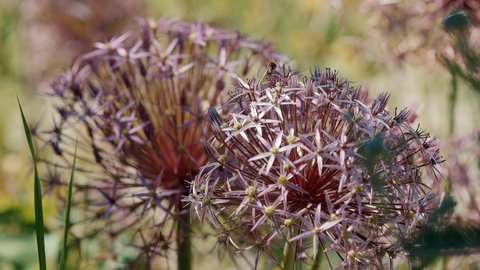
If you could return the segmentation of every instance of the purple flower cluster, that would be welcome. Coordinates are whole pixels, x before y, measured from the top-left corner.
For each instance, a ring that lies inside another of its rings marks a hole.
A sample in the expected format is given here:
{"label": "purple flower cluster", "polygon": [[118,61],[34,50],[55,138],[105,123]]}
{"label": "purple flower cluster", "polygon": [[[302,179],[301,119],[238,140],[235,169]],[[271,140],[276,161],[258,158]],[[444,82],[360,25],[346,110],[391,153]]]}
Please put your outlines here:
{"label": "purple flower cluster", "polygon": [[[113,238],[127,232],[132,237],[131,246],[138,247],[150,266],[152,258],[176,248],[181,266],[182,252],[189,252],[188,207],[202,222],[208,219],[218,233],[218,240],[241,251],[253,248],[267,253],[279,263],[272,250],[280,243],[292,249],[296,261],[325,258],[332,269],[331,256],[339,256],[343,267],[350,269],[379,266],[386,255],[393,257],[401,250],[398,239],[411,237],[426,221],[435,204],[429,187],[423,179],[423,172],[438,177],[437,166],[442,161],[436,141],[420,128],[411,126],[414,117],[405,109],[391,114],[386,108],[389,94],[381,94],[372,100],[365,91],[328,69],[324,72],[316,68],[307,77],[284,65],[287,59],[274,51],[271,44],[204,24],[163,19],[140,21],[139,34],[126,33],[103,43],[95,43],[95,49],[81,56],[52,86],[57,116],[54,127],[49,131],[35,133],[59,158],[42,160],[48,165],[47,189],[53,190],[66,184],[57,175],[57,168],[70,169],[75,144],[78,140],[78,178],[75,182],[74,208],[82,210],[71,232],[80,239],[102,232]],[[177,246],[171,243],[177,237]]]}
{"label": "purple flower cluster", "polygon": [[442,161],[436,143],[427,133],[410,125],[408,110],[391,113],[386,110],[389,95],[383,93],[371,100],[360,87],[353,87],[349,81],[338,77],[336,72],[315,69],[310,76],[303,77],[284,66],[267,72],[263,77],[239,82],[235,94],[227,105],[231,110],[224,118],[213,108],[209,109],[214,135],[204,143],[211,160],[196,176],[188,200],[192,205],[192,211],[203,221],[208,219],[218,232],[220,240],[241,250],[254,247],[271,254],[271,247],[282,241],[289,241],[298,259],[325,255],[329,264],[333,253],[339,254],[345,268],[371,267],[381,264],[381,259],[387,254],[394,256],[399,250],[398,237],[408,237],[424,224],[433,205],[429,187],[422,180],[422,171],[436,174],[436,165]]}

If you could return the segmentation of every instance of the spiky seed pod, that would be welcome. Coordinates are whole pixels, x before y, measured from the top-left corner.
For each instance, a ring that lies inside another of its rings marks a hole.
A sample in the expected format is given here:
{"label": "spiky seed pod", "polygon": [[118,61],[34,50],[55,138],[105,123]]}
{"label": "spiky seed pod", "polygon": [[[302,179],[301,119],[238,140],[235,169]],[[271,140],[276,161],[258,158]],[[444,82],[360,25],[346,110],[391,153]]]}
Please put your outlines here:
{"label": "spiky seed pod", "polygon": [[[239,74],[251,74],[258,71],[270,61],[284,62],[285,58],[272,50],[271,44],[243,36],[237,32],[233,33],[201,23],[193,23],[162,19],[141,21],[138,35],[127,33],[112,39],[108,42],[95,44],[96,49],[79,57],[72,67],[53,86],[53,96],[57,102],[56,107],[60,121],[43,138],[65,162],[62,166],[68,167],[76,136],[79,136],[79,168],[88,178],[76,181],[78,190],[83,193],[86,200],[77,203],[88,208],[87,231],[105,231],[114,237],[127,229],[141,232],[141,243],[136,243],[152,254],[160,254],[171,237],[173,226],[164,228],[179,211],[181,196],[189,190],[188,185],[207,158],[200,140],[211,132],[205,122],[207,107],[219,104],[222,100],[223,92]],[[58,160],[46,163],[55,164]]]}
{"label": "spiky seed pod", "polygon": [[406,109],[392,115],[385,109],[389,96],[383,93],[371,101],[360,88],[353,87],[349,81],[338,77],[336,72],[315,69],[311,75],[303,78],[286,68],[278,68],[265,80],[240,81],[236,97],[231,102],[236,109],[224,121],[213,108],[209,110],[215,134],[204,144],[212,160],[195,178],[188,200],[193,204],[192,209],[202,221],[208,219],[223,235],[228,234],[228,242],[241,249],[256,247],[268,252],[270,246],[283,239],[290,241],[298,258],[323,252],[335,251],[341,258],[345,268],[369,267],[379,263],[385,253],[392,255],[399,251],[398,238],[410,235],[427,220],[432,198],[428,186],[422,182],[421,172],[425,170],[434,171],[435,165],[441,162],[436,145],[429,135],[409,124]]}

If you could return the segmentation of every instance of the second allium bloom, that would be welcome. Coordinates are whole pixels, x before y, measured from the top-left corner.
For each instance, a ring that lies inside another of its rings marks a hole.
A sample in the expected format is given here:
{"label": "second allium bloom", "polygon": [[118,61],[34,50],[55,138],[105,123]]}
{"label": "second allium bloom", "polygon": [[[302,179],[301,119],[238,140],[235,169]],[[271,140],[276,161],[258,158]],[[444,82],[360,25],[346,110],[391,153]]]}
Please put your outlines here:
{"label": "second allium bloom", "polygon": [[189,199],[194,206],[194,210],[202,220],[208,218],[221,233],[219,238],[240,248],[256,247],[266,251],[279,239],[287,239],[295,249],[298,258],[334,250],[341,258],[344,267],[352,268],[377,264],[386,253],[393,255],[398,251],[398,237],[409,235],[425,222],[432,202],[428,187],[422,183],[421,176],[424,169],[433,172],[440,159],[436,145],[429,135],[409,125],[411,118],[406,109],[392,115],[385,109],[389,96],[383,93],[371,101],[360,88],[355,88],[346,80],[337,77],[336,72],[315,70],[309,77],[301,78],[291,70],[283,68],[268,72],[264,80],[240,81],[237,95],[232,98],[231,105],[238,109],[223,119],[213,107],[209,112],[213,122],[214,136],[205,143],[212,160],[195,179]]}
{"label": "second allium bloom", "polygon": [[[68,167],[76,137],[78,135],[80,171],[88,176],[75,181],[78,192],[84,198],[76,197],[74,206],[83,206],[88,209],[86,219],[87,229],[106,232],[113,237],[128,229],[132,232],[139,232],[140,238],[135,244],[154,256],[170,245],[162,241],[170,241],[175,226],[167,226],[182,209],[179,199],[189,190],[188,185],[207,158],[200,140],[211,132],[204,120],[208,107],[222,103],[222,94],[238,74],[250,74],[256,72],[272,60],[280,62],[283,57],[274,52],[270,43],[263,42],[202,23],[192,23],[166,19],[142,21],[138,33],[127,33],[103,43],[95,43],[95,50],[79,57],[74,64],[53,86],[53,95],[57,100],[57,112],[60,120],[44,139],[66,163],[58,166]],[[53,178],[48,183],[51,190],[61,183]]]}

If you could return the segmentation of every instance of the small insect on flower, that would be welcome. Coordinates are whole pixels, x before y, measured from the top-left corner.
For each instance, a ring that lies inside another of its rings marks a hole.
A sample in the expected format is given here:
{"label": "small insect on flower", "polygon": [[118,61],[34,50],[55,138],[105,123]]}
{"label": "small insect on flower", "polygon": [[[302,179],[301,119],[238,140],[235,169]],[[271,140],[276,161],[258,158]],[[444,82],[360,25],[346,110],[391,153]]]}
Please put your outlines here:
{"label": "small insect on flower", "polygon": [[277,67],[277,64],[274,62],[270,62],[268,66],[267,72],[266,74],[268,79],[270,77]]}
{"label": "small insect on flower", "polygon": [[[238,85],[239,98],[232,100],[231,107],[237,107],[226,119],[219,116],[215,107],[208,110],[213,123],[213,136],[204,143],[212,162],[202,168],[192,184],[190,200],[192,209],[201,220],[208,219],[220,232],[228,232],[228,239],[242,250],[257,247],[258,242],[264,243],[261,249],[277,259],[269,249],[283,241],[290,242],[298,258],[325,256],[331,266],[330,254],[338,254],[344,268],[372,267],[381,263],[382,255],[399,253],[398,237],[411,235],[424,223],[432,206],[431,195],[428,186],[422,182],[422,171],[436,172],[435,168],[441,160],[437,146],[425,131],[412,128],[406,120],[407,110],[401,111],[402,116],[393,115],[386,110],[389,95],[383,94],[371,100],[360,87],[353,87],[349,81],[338,77],[337,73],[327,70],[323,72],[316,67],[311,75],[302,78],[290,68],[281,67],[262,81],[252,78],[247,88],[243,83]],[[239,129],[234,128],[240,119],[251,119]],[[258,116],[255,121],[251,115]]]}
{"label": "small insect on flower", "polygon": [[83,167],[78,169],[85,177],[76,181],[79,196],[74,206],[86,207],[85,231],[105,232],[114,237],[126,231],[137,234],[134,246],[145,246],[150,253],[148,259],[169,249],[161,248],[158,235],[162,235],[162,244],[171,241],[175,220],[170,218],[188,212],[182,207],[181,198],[188,194],[189,184],[207,158],[200,139],[212,133],[205,114],[209,107],[220,104],[228,98],[222,90],[236,82],[237,73],[250,74],[259,70],[271,59],[282,62],[287,59],[273,51],[270,44],[204,24],[162,19],[157,21],[145,20],[140,22],[139,33],[128,33],[115,37],[104,43],[96,43],[94,50],[79,57],[71,68],[53,84],[53,92],[60,121],[54,130],[41,137],[47,145],[51,145],[66,167],[74,145],[74,137],[79,136],[79,151],[78,158]]}

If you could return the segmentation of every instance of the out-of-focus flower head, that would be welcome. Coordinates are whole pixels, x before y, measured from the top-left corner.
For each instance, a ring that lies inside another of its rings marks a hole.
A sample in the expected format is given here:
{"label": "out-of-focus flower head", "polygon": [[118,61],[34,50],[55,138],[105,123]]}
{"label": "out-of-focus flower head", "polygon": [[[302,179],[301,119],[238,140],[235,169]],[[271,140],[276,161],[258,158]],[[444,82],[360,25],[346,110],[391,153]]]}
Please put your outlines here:
{"label": "out-of-focus flower head", "polygon": [[[383,49],[387,52],[390,59],[393,56],[400,60],[404,60],[410,56],[432,63],[436,62],[436,52],[446,52],[451,53],[453,49],[449,36],[443,31],[442,22],[452,11],[456,10],[465,12],[470,20],[477,26],[480,22],[480,5],[478,1],[474,0],[441,0],[413,1],[407,0],[397,1],[372,0],[366,1],[362,4],[364,11],[371,14],[369,33],[377,38],[381,38],[385,47]],[[475,28],[472,31],[472,40],[477,40],[480,33],[479,29]]]}
{"label": "out-of-focus flower head", "polygon": [[[22,7],[26,25],[26,45],[29,53],[28,58],[27,74],[29,78],[37,80],[44,80],[46,76],[51,74],[52,69],[71,63],[71,59],[90,50],[92,42],[100,40],[104,41],[108,38],[123,32],[133,23],[136,17],[145,8],[141,1],[106,1],[84,0],[39,0],[25,3]],[[47,87],[42,87],[45,92]]]}
{"label": "out-of-focus flower head", "polygon": [[480,179],[480,131],[477,131],[470,135],[458,138],[452,138],[446,146],[449,152],[448,159],[447,176],[451,184],[451,192],[459,205],[457,208],[460,219],[464,219],[467,224],[480,224],[480,203],[478,194],[479,187],[477,179]]}
{"label": "out-of-focus flower head", "polygon": [[422,182],[422,172],[436,174],[436,167],[441,160],[436,142],[420,128],[413,128],[408,121],[409,113],[404,110],[392,114],[385,109],[389,96],[383,93],[371,100],[362,89],[339,77],[336,72],[315,70],[310,75],[303,78],[288,68],[278,68],[266,75],[266,80],[254,78],[248,81],[240,80],[237,93],[232,99],[231,106],[238,108],[223,119],[214,108],[210,109],[214,135],[204,144],[212,160],[195,178],[188,200],[193,204],[192,210],[202,220],[208,219],[219,232],[219,240],[242,250],[254,247],[267,252],[281,239],[290,241],[298,260],[324,251],[328,259],[327,252],[334,251],[340,256],[346,269],[377,265],[386,253],[393,257],[399,250],[398,238],[409,236],[426,222],[433,205],[429,187]]}
{"label": "out-of-focus flower head", "polygon": [[[237,77],[236,73],[245,75],[255,73],[270,61],[285,61],[284,57],[274,52],[270,43],[263,42],[202,23],[193,23],[166,19],[140,21],[139,34],[127,33],[113,38],[105,43],[96,43],[94,50],[79,57],[72,67],[53,84],[53,93],[59,118],[52,129],[42,137],[61,159],[46,163],[65,162],[56,166],[68,167],[77,135],[79,144],[78,165],[84,176],[75,181],[78,191],[85,196],[78,204],[87,208],[86,231],[101,229],[114,237],[126,229],[140,232],[140,244],[147,253],[157,254],[164,249],[168,249],[173,226],[165,227],[172,222],[169,217],[178,213],[181,195],[188,190],[188,181],[192,180],[207,158],[200,139],[211,134],[204,115],[208,107],[218,105],[232,80]],[[50,182],[46,184],[59,185],[58,181]]]}
{"label": "out-of-focus flower head", "polygon": [[41,22],[49,24],[61,33],[65,42],[69,42],[72,46],[78,46],[83,50],[89,50],[92,42],[96,40],[102,39],[117,33],[132,23],[136,16],[143,8],[142,4],[131,1],[124,1],[120,2],[85,0],[81,1],[75,0],[40,0],[37,4],[39,7],[39,13],[44,15],[37,19]]}

